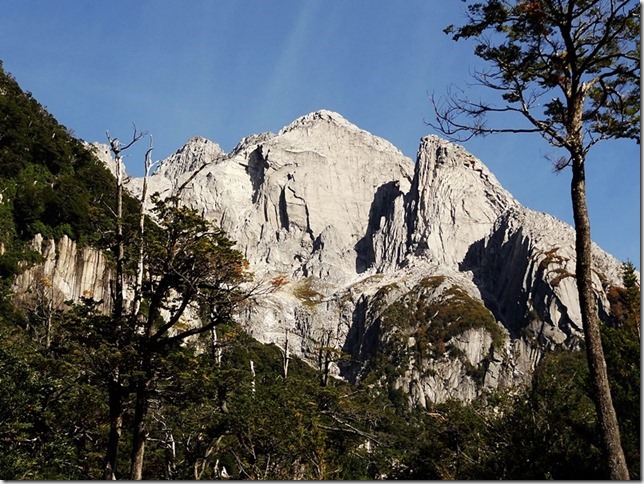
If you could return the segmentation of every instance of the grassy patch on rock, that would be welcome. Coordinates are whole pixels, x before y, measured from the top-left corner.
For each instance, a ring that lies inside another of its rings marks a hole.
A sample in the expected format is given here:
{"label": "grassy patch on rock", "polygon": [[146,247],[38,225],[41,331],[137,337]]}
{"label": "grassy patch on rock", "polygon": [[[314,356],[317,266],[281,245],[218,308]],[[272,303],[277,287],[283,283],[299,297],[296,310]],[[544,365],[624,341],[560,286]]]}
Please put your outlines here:
{"label": "grassy patch on rock", "polygon": [[313,308],[322,301],[323,295],[314,289],[312,279],[309,277],[298,282],[293,289],[293,293],[305,306],[309,308]]}

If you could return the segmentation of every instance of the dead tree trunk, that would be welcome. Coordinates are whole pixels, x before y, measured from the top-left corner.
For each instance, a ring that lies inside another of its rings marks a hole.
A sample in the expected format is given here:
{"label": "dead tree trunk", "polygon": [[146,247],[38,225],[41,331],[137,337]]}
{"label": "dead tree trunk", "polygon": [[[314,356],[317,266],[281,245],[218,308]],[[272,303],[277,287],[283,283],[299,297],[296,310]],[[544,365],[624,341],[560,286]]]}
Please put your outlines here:
{"label": "dead tree trunk", "polygon": [[[124,248],[123,225],[123,180],[121,151],[122,147],[118,139],[113,139],[107,134],[111,149],[116,161],[116,188],[117,192],[116,207],[116,237],[115,242],[116,264],[116,270],[113,288],[112,299],[113,306],[112,313],[112,322],[114,326],[113,334],[115,347],[118,351],[120,343],[120,335],[122,331],[122,322],[124,310]],[[115,480],[118,450],[122,430],[123,418],[123,399],[122,386],[120,380],[120,369],[117,365],[112,371],[111,379],[108,383],[108,397],[110,425],[107,450],[105,458],[104,479]]]}
{"label": "dead tree trunk", "polygon": [[145,206],[147,199],[148,179],[153,165],[151,155],[153,148],[153,139],[150,135],[150,146],[146,153],[144,162],[145,170],[141,196],[140,200],[141,204],[141,210],[139,220],[139,249],[137,267],[132,314],[136,319],[140,309],[142,297],[142,289],[144,266],[144,246],[145,218]]}
{"label": "dead tree trunk", "polygon": [[289,331],[290,330],[286,329],[285,334],[285,339],[283,352],[282,359],[282,363],[284,380],[286,380],[288,375],[288,369],[290,360],[289,339]]}
{"label": "dead tree trunk", "polygon": [[[125,273],[124,269],[125,257],[125,243],[123,221],[124,172],[121,153],[139,140],[145,134],[137,132],[135,127],[131,142],[125,146],[116,138],[110,137],[109,133],[106,133],[116,164],[116,231],[114,251],[116,255],[116,266],[114,283],[112,287],[112,304],[113,343],[117,351],[121,348],[125,310]],[[121,369],[118,364],[112,369],[112,373],[107,385],[108,393],[110,428],[108,438],[108,444],[104,461],[104,480],[116,480],[116,468],[119,444],[122,431],[124,408],[124,391],[121,379]]]}
{"label": "dead tree trunk", "polygon": [[320,373],[320,385],[325,388],[328,384],[328,381],[332,359],[331,335],[333,334],[328,330],[322,334],[322,337],[318,351],[318,365]]}
{"label": "dead tree trunk", "polygon": [[255,395],[256,389],[256,374],[254,366],[254,361],[250,359],[250,370],[252,378],[251,383],[251,391],[253,395]]}
{"label": "dead tree trunk", "polygon": [[222,366],[221,365],[223,353],[221,345],[219,342],[218,337],[216,326],[211,329],[211,335],[212,355],[218,367]]}

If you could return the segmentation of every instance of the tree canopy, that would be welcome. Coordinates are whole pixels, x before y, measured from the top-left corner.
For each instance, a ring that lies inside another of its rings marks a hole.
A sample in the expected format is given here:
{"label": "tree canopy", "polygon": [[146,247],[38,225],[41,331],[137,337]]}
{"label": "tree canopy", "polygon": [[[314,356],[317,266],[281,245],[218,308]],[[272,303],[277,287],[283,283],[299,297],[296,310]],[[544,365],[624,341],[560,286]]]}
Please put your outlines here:
{"label": "tree canopy", "polygon": [[474,79],[482,86],[489,89],[489,100],[471,99],[465,91],[452,90],[446,98],[432,97],[438,114],[437,126],[442,132],[459,139],[500,132],[523,133],[538,133],[554,146],[586,152],[597,142],[612,138],[630,138],[639,142],[640,88],[640,68],[639,3],[633,0],[610,1],[586,0],[571,1],[557,0],[491,0],[468,5],[468,23],[460,27],[450,26],[445,30],[456,40],[473,38],[476,43],[474,52],[489,67],[473,72]]}

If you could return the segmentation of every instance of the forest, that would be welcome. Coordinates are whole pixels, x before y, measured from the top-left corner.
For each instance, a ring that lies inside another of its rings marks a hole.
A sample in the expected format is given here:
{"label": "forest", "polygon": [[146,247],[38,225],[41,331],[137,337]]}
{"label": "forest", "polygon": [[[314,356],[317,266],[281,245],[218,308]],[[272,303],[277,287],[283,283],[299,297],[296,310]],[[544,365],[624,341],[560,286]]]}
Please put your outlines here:
{"label": "forest", "polygon": [[[541,361],[528,386],[491,392],[470,403],[452,401],[427,408],[413,408],[403,394],[376,377],[356,385],[328,376],[323,360],[331,349],[319,343],[320,363],[317,367],[285,354],[283,347],[261,344],[245,334],[233,317],[238,306],[262,295],[245,289],[253,271],[224,232],[175,200],[157,201],[152,218],[141,217],[141,202],[123,193],[120,219],[118,186],[113,176],[80,141],[0,67],[0,439],[4,450],[0,456],[0,478],[9,480],[138,479],[590,479],[607,477],[584,352],[552,351]],[[65,235],[80,244],[104,249],[125,280],[135,280],[140,263],[147,269],[136,287],[134,308],[115,297],[108,312],[90,297],[53,307],[48,292],[51,282],[44,277],[32,304],[18,304],[12,296],[14,276],[41,261],[29,244],[37,233],[56,241]],[[611,388],[630,477],[640,480],[640,288],[634,266],[627,262],[623,267],[624,288],[614,288],[610,295],[612,320],[600,323]],[[184,327],[180,316],[192,305],[198,307],[202,326]]]}

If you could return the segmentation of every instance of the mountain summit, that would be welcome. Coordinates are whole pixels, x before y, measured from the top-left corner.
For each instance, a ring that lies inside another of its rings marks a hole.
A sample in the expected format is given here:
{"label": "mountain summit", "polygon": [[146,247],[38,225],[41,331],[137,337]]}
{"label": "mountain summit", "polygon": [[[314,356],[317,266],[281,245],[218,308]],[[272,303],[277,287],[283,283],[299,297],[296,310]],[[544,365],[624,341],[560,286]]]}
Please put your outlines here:
{"label": "mountain summit", "polygon": [[[416,404],[455,398],[472,399],[483,389],[524,381],[546,350],[557,347],[577,348],[583,337],[574,274],[574,230],[548,215],[526,209],[503,188],[486,166],[463,148],[432,135],[422,138],[415,163],[390,143],[359,128],[335,112],[322,110],[302,116],[278,132],[248,136],[231,153],[223,153],[216,143],[197,137],[164,161],[149,180],[150,192],[168,196],[190,179],[179,195],[183,203],[198,209],[206,217],[224,228],[247,258],[258,277],[283,281],[260,307],[243,316],[244,326],[260,341],[281,343],[288,332],[296,352],[312,361],[323,339],[351,356],[350,363],[337,363],[335,372],[355,381],[382,370],[373,365],[374,360],[405,353],[405,368],[398,363],[394,375],[377,374],[405,390]],[[620,283],[620,262],[595,247],[596,296],[605,316],[611,311],[606,291]],[[141,179],[133,179],[128,187],[136,194],[140,189]],[[455,308],[471,317],[449,316]]]}

